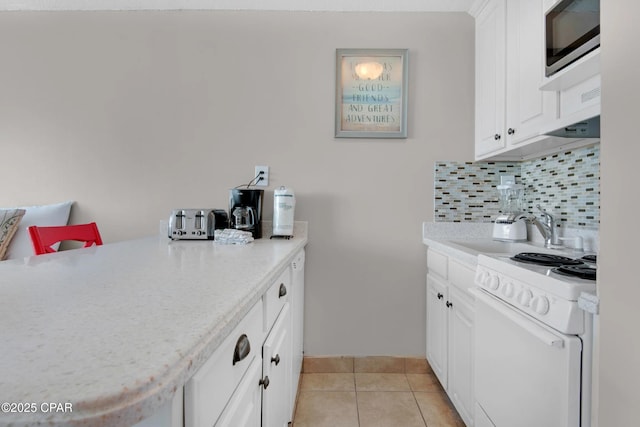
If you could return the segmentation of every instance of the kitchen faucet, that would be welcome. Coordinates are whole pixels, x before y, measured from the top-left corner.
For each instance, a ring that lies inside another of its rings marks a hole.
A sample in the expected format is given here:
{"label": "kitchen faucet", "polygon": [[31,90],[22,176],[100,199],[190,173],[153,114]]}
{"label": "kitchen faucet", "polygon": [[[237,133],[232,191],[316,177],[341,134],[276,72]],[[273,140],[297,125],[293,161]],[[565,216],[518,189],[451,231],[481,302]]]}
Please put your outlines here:
{"label": "kitchen faucet", "polygon": [[560,246],[559,240],[557,234],[557,229],[555,221],[555,217],[541,208],[541,207],[538,203],[536,207],[542,214],[544,221],[545,222],[541,222],[538,218],[534,216],[529,219],[538,229],[542,235],[545,240],[544,246],[547,248],[551,248],[554,246]]}

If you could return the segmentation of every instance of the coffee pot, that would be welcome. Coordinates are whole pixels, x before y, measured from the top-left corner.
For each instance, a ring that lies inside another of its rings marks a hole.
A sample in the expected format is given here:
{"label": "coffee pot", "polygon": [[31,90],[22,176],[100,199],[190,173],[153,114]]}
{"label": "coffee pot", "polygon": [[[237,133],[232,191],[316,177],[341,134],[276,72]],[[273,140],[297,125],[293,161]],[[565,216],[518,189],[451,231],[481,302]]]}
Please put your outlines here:
{"label": "coffee pot", "polygon": [[263,195],[264,190],[241,187],[231,189],[229,195],[229,226],[234,229],[251,232],[254,239],[262,238],[261,217],[262,213]]}
{"label": "coffee pot", "polygon": [[233,209],[234,225],[235,228],[241,230],[245,230],[253,228],[255,225],[255,211],[253,207],[247,206],[238,206]]}

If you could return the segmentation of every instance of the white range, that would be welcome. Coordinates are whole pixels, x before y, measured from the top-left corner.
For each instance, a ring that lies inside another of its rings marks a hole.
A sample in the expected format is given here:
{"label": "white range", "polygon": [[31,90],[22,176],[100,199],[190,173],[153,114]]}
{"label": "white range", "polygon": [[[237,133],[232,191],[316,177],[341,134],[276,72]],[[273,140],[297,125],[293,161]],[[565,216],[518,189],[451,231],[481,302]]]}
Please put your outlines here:
{"label": "white range", "polygon": [[[520,262],[503,255],[479,255],[475,279],[476,315],[475,321],[476,345],[476,425],[501,427],[524,426],[565,426],[590,427],[591,397],[591,365],[593,341],[593,315],[584,310],[597,310],[596,281],[559,274],[556,266],[546,266]],[[539,254],[532,257],[550,259],[558,265],[577,261],[555,255]],[[586,263],[579,266],[584,269],[595,268],[595,264]]]}

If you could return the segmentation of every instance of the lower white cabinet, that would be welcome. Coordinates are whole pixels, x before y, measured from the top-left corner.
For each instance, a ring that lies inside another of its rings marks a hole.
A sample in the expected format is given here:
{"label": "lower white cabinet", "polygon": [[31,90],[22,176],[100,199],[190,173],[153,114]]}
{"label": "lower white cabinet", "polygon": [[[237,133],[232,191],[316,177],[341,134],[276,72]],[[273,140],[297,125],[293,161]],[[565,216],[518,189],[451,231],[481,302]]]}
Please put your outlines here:
{"label": "lower white cabinet", "polygon": [[213,354],[185,385],[184,390],[185,427],[210,427],[217,424],[218,419],[229,402],[252,362],[256,359],[261,365],[261,349],[264,338],[263,323],[263,305],[258,301]]}
{"label": "lower white cabinet", "polygon": [[427,358],[432,369],[445,389],[448,383],[448,369],[447,358],[448,354],[447,345],[448,341],[447,320],[447,311],[445,303],[447,297],[448,287],[446,283],[436,278],[431,275],[427,275],[427,306],[426,321],[427,331],[426,342]]}
{"label": "lower white cabinet", "polygon": [[302,359],[302,331],[304,295],[304,250],[294,257],[293,263],[280,273],[262,297],[204,364],[184,386],[184,427],[287,427],[292,418]]}
{"label": "lower white cabinet", "polygon": [[261,422],[261,389],[260,384],[262,372],[262,359],[256,358],[251,363],[244,377],[215,425],[222,427],[252,427],[259,426]]}
{"label": "lower white cabinet", "polygon": [[291,340],[291,322],[289,304],[286,303],[280,313],[262,348],[262,366],[263,377],[262,408],[263,426],[274,427],[286,427],[291,419],[291,367],[292,363]]}
{"label": "lower white cabinet", "polygon": [[463,419],[469,425],[473,425],[474,407],[473,367],[474,361],[474,309],[469,297],[452,285],[449,290],[449,299],[451,306],[448,317],[449,339],[449,376],[447,389],[451,399]]}
{"label": "lower white cabinet", "polygon": [[430,248],[427,253],[428,261],[426,315],[426,352],[428,361],[461,417],[467,426],[474,426],[474,409],[475,399],[473,393],[474,331],[474,301],[467,289],[473,287],[474,269]]}
{"label": "lower white cabinet", "polygon": [[291,342],[292,346],[291,389],[291,394],[290,398],[291,404],[291,418],[293,419],[293,412],[295,405],[303,361],[304,316],[304,274],[305,252],[303,248],[295,257],[291,265],[291,295],[290,299],[291,315],[291,327],[292,337]]}

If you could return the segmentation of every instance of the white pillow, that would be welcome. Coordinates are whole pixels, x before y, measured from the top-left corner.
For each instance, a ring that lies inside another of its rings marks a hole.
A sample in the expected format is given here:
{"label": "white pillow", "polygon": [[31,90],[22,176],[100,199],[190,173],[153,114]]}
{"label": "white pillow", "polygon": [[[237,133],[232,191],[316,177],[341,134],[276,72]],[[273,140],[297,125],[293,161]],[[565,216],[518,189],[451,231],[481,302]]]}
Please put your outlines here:
{"label": "white pillow", "polygon": [[[42,226],[52,226],[67,225],[68,223],[70,212],[73,201],[68,201],[60,203],[48,205],[30,206],[19,207],[14,209],[23,209],[26,211],[14,236],[8,248],[6,259],[16,259],[34,255],[34,249],[28,231],[28,227],[33,225]],[[56,251],[58,246],[53,246]]]}

